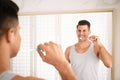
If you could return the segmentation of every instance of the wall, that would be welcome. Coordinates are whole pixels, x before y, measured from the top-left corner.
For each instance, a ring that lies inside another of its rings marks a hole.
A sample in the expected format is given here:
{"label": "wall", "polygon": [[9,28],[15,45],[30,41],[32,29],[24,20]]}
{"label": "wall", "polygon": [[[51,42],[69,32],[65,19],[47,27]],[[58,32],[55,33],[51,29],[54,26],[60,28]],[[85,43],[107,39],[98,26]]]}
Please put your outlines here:
{"label": "wall", "polygon": [[115,21],[116,19],[115,24],[116,25],[112,27],[114,28],[115,26],[115,33],[114,31],[115,35],[115,43],[114,41],[115,45],[115,53],[114,57],[115,69],[115,79],[113,80],[120,80],[120,75],[119,77],[120,71],[120,47],[119,49],[120,43],[120,34],[119,36],[120,28],[120,23],[119,25],[120,19],[120,14],[119,16],[120,12],[120,7],[119,9],[120,5],[120,2],[119,5],[117,5],[115,9],[116,9],[115,19],[116,17]]}
{"label": "wall", "polygon": [[98,10],[109,9],[113,9],[114,11],[114,20],[113,33],[114,31],[113,39],[114,37],[113,41],[114,45],[113,43],[113,50],[114,48],[113,55],[113,60],[114,58],[113,62],[114,64],[113,71],[114,75],[113,73],[114,78],[111,79],[114,80],[120,80],[120,75],[119,77],[120,71],[120,60],[119,62],[120,50],[119,48],[120,44],[120,36],[118,35],[120,31],[120,23],[119,25],[120,19],[120,8],[119,10],[120,4],[120,0],[12,0],[15,2],[19,5],[20,9],[20,14],[25,13],[37,12],[41,13],[54,12],[52,13],[62,12],[77,11],[81,11]]}
{"label": "wall", "polygon": [[[14,0],[20,7],[20,12],[57,12],[66,11],[70,11],[74,10],[72,11],[81,10],[95,9],[110,8],[115,8],[116,6],[117,4],[118,6],[118,1],[115,0],[113,1],[111,0],[91,0],[93,1],[89,0],[34,0],[36,1],[32,0]],[[115,1],[116,1],[117,2],[113,2]]]}

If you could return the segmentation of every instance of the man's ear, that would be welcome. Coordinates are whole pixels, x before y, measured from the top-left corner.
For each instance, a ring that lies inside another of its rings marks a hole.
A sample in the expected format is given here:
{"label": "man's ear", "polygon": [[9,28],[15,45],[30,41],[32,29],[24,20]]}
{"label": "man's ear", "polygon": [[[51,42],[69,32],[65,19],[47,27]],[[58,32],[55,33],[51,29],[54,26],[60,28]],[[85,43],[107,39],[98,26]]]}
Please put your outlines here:
{"label": "man's ear", "polygon": [[7,42],[12,42],[14,38],[15,30],[14,28],[9,28],[11,29],[8,29],[6,36]]}

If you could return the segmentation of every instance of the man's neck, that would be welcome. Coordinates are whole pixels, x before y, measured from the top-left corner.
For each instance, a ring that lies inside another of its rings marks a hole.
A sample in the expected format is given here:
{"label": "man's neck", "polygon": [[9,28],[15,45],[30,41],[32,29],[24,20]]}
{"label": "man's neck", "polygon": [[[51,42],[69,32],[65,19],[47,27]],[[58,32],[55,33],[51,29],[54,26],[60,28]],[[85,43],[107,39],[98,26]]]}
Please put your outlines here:
{"label": "man's neck", "polygon": [[9,70],[10,66],[10,58],[9,49],[8,51],[4,44],[0,44],[0,74],[5,71],[8,70]]}
{"label": "man's neck", "polygon": [[80,43],[80,41],[75,45],[80,48],[85,48],[89,46],[90,44],[90,42],[88,41],[81,41]]}

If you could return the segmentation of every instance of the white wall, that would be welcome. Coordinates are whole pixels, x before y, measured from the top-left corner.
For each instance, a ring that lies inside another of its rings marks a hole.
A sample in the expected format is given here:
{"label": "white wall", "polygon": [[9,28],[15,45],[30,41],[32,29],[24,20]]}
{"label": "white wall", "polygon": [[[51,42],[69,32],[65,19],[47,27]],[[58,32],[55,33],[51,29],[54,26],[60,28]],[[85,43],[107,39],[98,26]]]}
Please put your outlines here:
{"label": "white wall", "polygon": [[120,75],[119,77],[120,71],[120,63],[119,59],[120,53],[119,55],[120,51],[119,47],[120,45],[120,36],[118,35],[120,31],[120,23],[119,25],[120,19],[120,8],[119,10],[120,6],[120,0],[12,0],[15,2],[19,5],[20,9],[20,13],[33,12],[60,12],[79,11],[90,10],[105,9],[114,9],[115,13],[114,18],[115,16],[115,23],[114,23],[115,25],[113,26],[114,32],[115,35],[113,36],[115,37],[114,42],[114,49],[115,47],[114,51],[113,56],[114,54],[114,61],[115,67],[113,69],[114,72],[113,73],[115,74],[115,78],[112,80],[120,80]]}
{"label": "white wall", "polygon": [[[91,0],[93,1],[89,0],[12,0],[15,1],[20,7],[20,12],[34,12],[32,11],[39,12],[37,11],[42,12],[46,12],[44,11],[49,12],[47,11],[51,12],[64,11],[79,10],[91,9],[95,9],[110,8],[114,8],[118,5],[120,4],[118,4],[120,1],[118,0]],[[115,1],[117,2],[114,2]],[[114,3],[111,3],[112,2]]]}

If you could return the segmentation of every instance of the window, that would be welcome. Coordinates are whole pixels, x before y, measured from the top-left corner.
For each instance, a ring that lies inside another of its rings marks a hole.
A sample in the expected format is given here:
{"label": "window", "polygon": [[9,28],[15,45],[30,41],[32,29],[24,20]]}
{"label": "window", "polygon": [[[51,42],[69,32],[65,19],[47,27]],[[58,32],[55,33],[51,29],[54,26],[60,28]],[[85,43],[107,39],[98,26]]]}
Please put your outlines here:
{"label": "window", "polygon": [[[99,36],[102,42],[110,53],[112,53],[112,12],[101,12],[97,13],[88,13],[70,14],[59,14],[45,15],[23,16],[19,16],[19,18],[21,29],[21,36],[22,38],[20,50],[16,58],[13,58],[11,61],[11,70],[14,72],[24,76],[32,75],[33,76],[42,77],[48,80],[61,80],[57,71],[53,66],[43,62],[41,58],[40,58],[38,54],[35,50],[37,45],[40,43],[51,41],[59,43],[62,45],[63,51],[69,46],[72,45],[77,42],[76,30],[76,26],[79,20],[85,19],[91,22],[91,30],[92,34],[97,35]],[[110,80],[111,70],[106,68],[101,61],[100,66],[100,68],[98,73],[100,73],[99,78],[99,80]]]}

